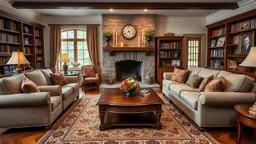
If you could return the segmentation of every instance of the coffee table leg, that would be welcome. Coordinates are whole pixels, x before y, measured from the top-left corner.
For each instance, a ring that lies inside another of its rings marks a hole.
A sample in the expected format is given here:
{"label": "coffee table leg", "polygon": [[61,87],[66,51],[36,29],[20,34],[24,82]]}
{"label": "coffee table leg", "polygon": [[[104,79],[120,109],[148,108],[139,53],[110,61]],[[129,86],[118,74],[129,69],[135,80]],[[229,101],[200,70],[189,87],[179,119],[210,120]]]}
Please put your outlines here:
{"label": "coffee table leg", "polygon": [[242,123],[238,120],[237,119],[238,125],[238,135],[237,144],[240,144],[242,135],[242,129],[243,131],[242,127]]}
{"label": "coffee table leg", "polygon": [[101,120],[100,126],[99,127],[100,131],[104,131],[105,129],[104,121],[105,113],[106,112],[99,112],[100,122]]}
{"label": "coffee table leg", "polygon": [[161,130],[162,129],[162,125],[160,121],[162,113],[161,111],[157,111],[156,114],[156,121],[157,119],[156,128],[157,130]]}

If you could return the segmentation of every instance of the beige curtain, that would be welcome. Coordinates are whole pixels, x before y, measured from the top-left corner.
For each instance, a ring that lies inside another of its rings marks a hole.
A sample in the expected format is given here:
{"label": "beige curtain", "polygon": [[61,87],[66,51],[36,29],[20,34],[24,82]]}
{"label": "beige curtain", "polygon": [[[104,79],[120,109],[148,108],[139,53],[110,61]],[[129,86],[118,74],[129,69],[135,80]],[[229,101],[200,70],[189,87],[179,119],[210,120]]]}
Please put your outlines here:
{"label": "beige curtain", "polygon": [[57,65],[58,58],[60,53],[61,47],[61,27],[59,26],[50,26],[50,69],[54,72],[59,72],[59,67]]}
{"label": "beige curtain", "polygon": [[86,26],[86,31],[87,45],[90,58],[93,65],[97,65],[99,64],[98,51],[98,26]]}

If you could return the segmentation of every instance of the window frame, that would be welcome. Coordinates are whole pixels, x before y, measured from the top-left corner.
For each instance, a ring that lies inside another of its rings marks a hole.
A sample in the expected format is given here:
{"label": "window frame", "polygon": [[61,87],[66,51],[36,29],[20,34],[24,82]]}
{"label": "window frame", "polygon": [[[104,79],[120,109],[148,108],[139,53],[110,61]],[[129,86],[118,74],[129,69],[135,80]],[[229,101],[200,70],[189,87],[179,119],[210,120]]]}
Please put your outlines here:
{"label": "window frame", "polygon": [[[186,55],[187,60],[186,58],[187,65],[186,63],[187,67],[188,67],[192,67],[190,66],[189,66],[188,61],[189,63],[189,55],[188,57],[189,53],[189,41],[198,41],[198,60],[197,67],[200,67],[201,65],[201,38],[199,37],[187,37],[186,42],[186,48],[187,46]],[[193,67],[194,67],[194,65],[192,66]]]}

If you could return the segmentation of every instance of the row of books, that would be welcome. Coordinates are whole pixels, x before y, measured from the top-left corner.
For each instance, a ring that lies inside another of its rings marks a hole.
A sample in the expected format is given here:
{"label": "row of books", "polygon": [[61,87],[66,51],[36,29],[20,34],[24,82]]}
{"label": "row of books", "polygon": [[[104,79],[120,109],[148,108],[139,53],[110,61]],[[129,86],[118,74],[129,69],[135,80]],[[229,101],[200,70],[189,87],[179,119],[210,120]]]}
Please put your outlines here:
{"label": "row of books", "polygon": [[238,44],[238,42],[239,36],[237,35],[233,37],[232,43],[234,44]]}
{"label": "row of books", "polygon": [[14,43],[18,43],[18,37],[17,36],[5,33],[0,33],[0,42],[7,42]]}
{"label": "row of books", "polygon": [[222,28],[214,30],[212,32],[212,37],[223,35],[227,34],[226,33],[226,28]]}
{"label": "row of books", "polygon": [[237,32],[250,29],[256,28],[256,18],[253,19],[241,22],[231,25],[231,32],[234,33],[232,32]]}
{"label": "row of books", "polygon": [[23,49],[23,53],[26,54],[31,54],[32,52],[31,53],[31,48],[29,47],[24,47]]}
{"label": "row of books", "polygon": [[218,57],[224,57],[224,49],[220,49],[216,50],[211,50],[211,56]]}
{"label": "row of books", "polygon": [[41,46],[41,39],[36,39],[36,46]]}
{"label": "row of books", "polygon": [[0,19],[0,28],[2,29],[6,29],[16,31],[16,24],[14,22],[2,19]]}
{"label": "row of books", "polygon": [[40,31],[39,30],[35,30],[35,34],[38,38],[40,35]]}
{"label": "row of books", "polygon": [[42,53],[42,49],[37,47],[36,50],[36,54],[41,54]]}
{"label": "row of books", "polygon": [[0,57],[0,65],[4,65],[5,64],[9,61],[10,57]]}
{"label": "row of books", "polygon": [[161,42],[163,43],[160,43],[160,48],[165,48],[176,49],[180,48],[180,42],[175,42],[165,43]]}
{"label": "row of books", "polygon": [[160,61],[160,66],[165,66],[170,67],[171,66],[171,62],[167,61]]}
{"label": "row of books", "polygon": [[0,45],[0,55],[8,55],[13,53],[11,52],[14,52],[18,50],[18,47],[17,46],[5,45]]}
{"label": "row of books", "polygon": [[160,58],[168,58],[175,57],[179,57],[179,55],[177,52],[176,55],[174,51],[165,52],[167,51],[160,51]]}

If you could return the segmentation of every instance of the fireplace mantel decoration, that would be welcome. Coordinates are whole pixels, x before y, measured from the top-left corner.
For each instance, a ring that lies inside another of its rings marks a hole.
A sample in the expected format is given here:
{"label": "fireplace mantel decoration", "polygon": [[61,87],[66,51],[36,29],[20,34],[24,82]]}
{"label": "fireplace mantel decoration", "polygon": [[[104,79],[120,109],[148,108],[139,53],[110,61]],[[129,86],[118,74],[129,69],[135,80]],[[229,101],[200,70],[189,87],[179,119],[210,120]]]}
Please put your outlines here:
{"label": "fireplace mantel decoration", "polygon": [[103,47],[104,52],[105,51],[108,51],[110,55],[110,56],[114,56],[115,54],[115,52],[145,52],[145,55],[148,56],[149,56],[149,55],[150,52],[154,52],[155,48],[153,47]]}

